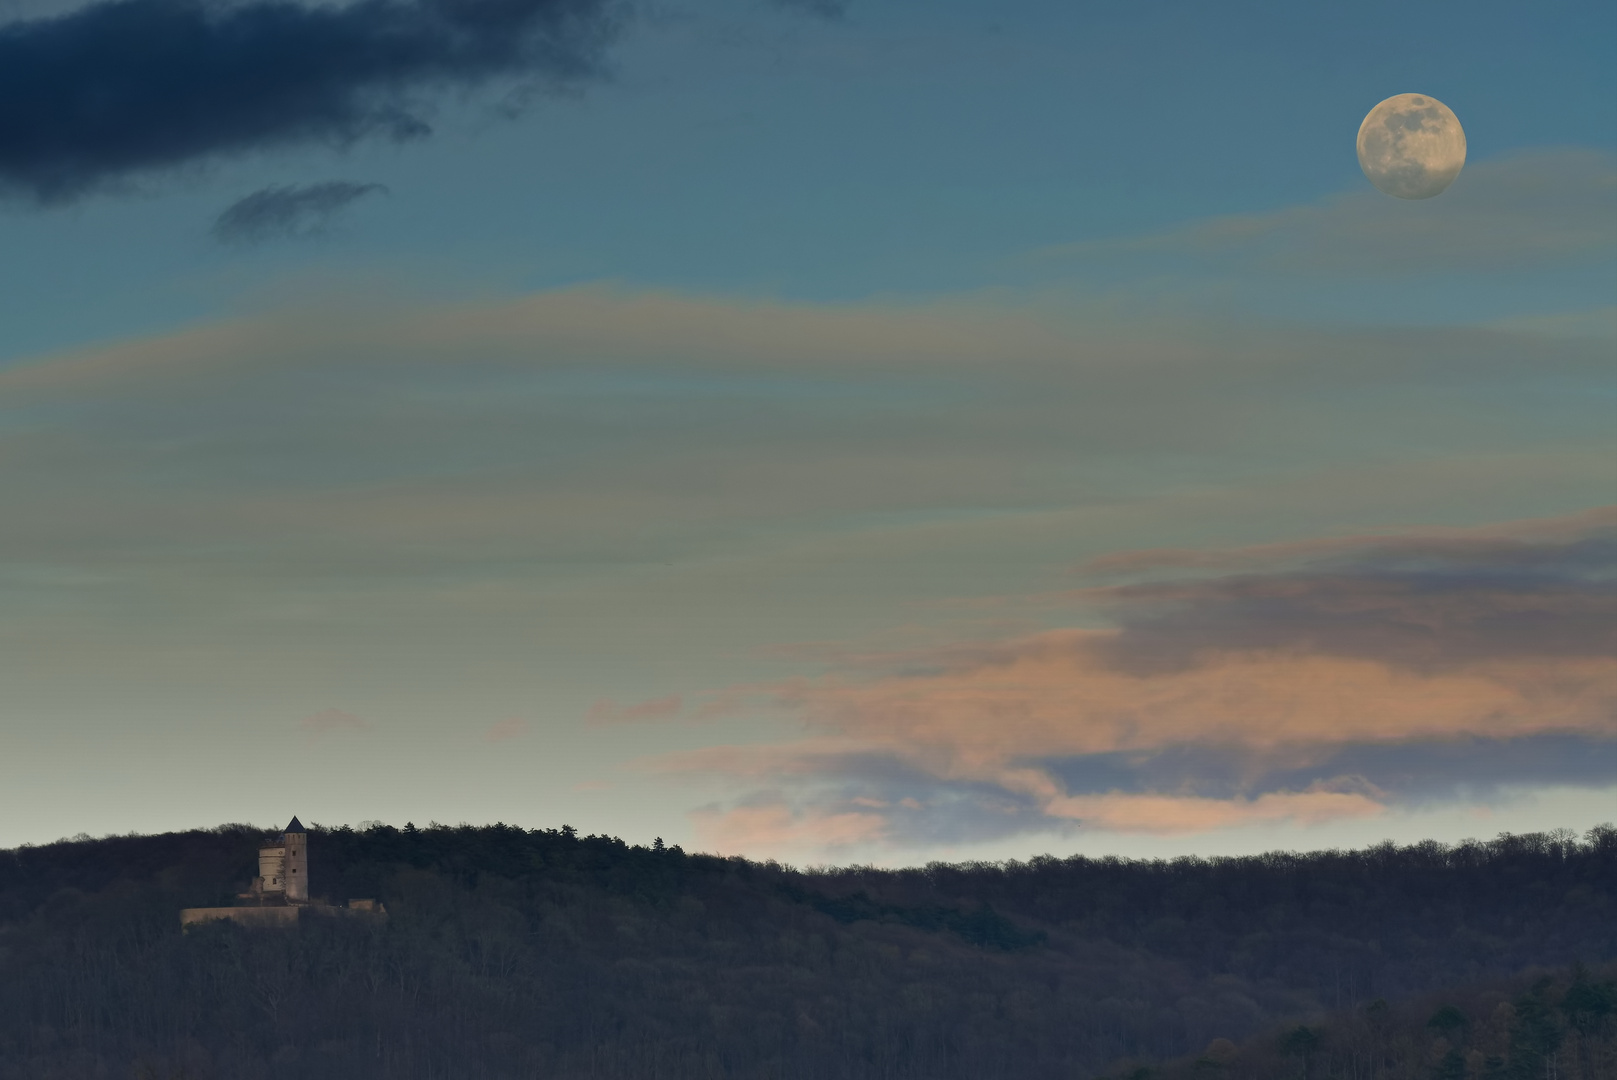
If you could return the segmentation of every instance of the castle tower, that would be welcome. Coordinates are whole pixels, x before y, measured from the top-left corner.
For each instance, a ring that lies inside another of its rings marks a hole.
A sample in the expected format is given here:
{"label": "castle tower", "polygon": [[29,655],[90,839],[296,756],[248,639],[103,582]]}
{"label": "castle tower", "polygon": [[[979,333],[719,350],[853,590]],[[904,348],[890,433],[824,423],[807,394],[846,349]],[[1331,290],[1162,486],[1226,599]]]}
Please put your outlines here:
{"label": "castle tower", "polygon": [[253,885],[253,893],[263,895],[284,895],[286,890],[286,876],[285,872],[286,848],[284,841],[275,841],[260,847],[258,853],[259,875]]}
{"label": "castle tower", "polygon": [[284,875],[286,899],[288,903],[308,903],[309,897],[307,850],[307,838],[304,828],[295,816],[286,828],[283,838],[285,850]]}

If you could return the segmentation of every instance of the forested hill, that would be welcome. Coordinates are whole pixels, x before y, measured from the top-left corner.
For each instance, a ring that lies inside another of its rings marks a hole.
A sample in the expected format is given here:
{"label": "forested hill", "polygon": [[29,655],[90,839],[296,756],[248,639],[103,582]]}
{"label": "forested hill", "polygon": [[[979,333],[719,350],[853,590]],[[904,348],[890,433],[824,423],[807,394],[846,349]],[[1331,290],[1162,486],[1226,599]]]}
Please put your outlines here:
{"label": "forested hill", "polygon": [[[616,838],[498,826],[310,829],[310,878],[317,897],[378,897],[389,906],[388,921],[312,920],[293,932],[215,924],[180,933],[178,909],[225,903],[252,878],[262,830],[239,826],[147,837],[86,838],[0,852],[0,1077],[324,1077],[893,1078],[1092,1077],[1199,1053],[1201,1072],[1227,1070],[1204,1049],[1247,1043],[1230,1061],[1260,1061],[1286,1032],[1347,1030],[1364,1009],[1423,1010],[1430,999],[1523,994],[1535,978],[1555,1024],[1573,1023],[1557,1002],[1585,983],[1597,1004],[1612,996],[1598,977],[1570,974],[1577,963],[1600,973],[1617,958],[1617,830],[1499,837],[1491,842],[1168,862],[1075,858],[884,871],[858,867],[818,872],[626,844]],[[1485,1063],[1500,1076],[1514,1075],[1507,1022],[1501,1050]],[[1324,1053],[1273,1060],[1307,1065],[1318,1080],[1337,1059]],[[1386,1055],[1380,1075],[1430,1075],[1424,1057],[1400,1074]],[[1560,1080],[1596,1080],[1568,1057]],[[1595,1041],[1611,1018],[1596,1008]]]}

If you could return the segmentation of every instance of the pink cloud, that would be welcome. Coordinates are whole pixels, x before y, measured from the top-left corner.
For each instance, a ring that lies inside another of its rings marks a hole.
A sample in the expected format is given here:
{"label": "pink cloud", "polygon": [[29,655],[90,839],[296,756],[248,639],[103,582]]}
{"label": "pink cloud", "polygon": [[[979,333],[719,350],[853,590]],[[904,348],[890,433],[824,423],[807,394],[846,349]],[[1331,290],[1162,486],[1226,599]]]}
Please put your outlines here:
{"label": "pink cloud", "polygon": [[1374,817],[1386,811],[1384,804],[1362,793],[1313,790],[1301,792],[1271,792],[1252,798],[1236,797],[1226,799],[1112,792],[1099,795],[1057,797],[1044,806],[1045,813],[1053,817],[1077,819],[1088,827],[1116,832],[1158,834],[1191,833],[1259,824],[1269,825],[1283,823],[1315,825],[1341,819]]}
{"label": "pink cloud", "polygon": [[305,717],[299,721],[299,726],[312,738],[318,738],[339,731],[349,731],[364,732],[370,730],[370,725],[360,717],[342,710],[332,708]]}
{"label": "pink cloud", "polygon": [[693,709],[692,718],[697,721],[723,718],[740,714],[744,711],[749,695],[745,688],[731,688],[709,696]]}
{"label": "pink cloud", "polygon": [[1146,553],[1129,566],[1236,570],[1232,573],[1085,591],[1117,616],[1116,629],[1060,629],[901,652],[818,651],[828,673],[729,688],[714,695],[796,717],[805,737],[778,743],[712,747],[654,759],[650,769],[723,775],[751,785],[754,793],[733,811],[704,811],[702,833],[728,850],[878,843],[911,824],[925,834],[1061,827],[1065,823],[1119,832],[1174,833],[1268,824],[1306,825],[1378,815],[1401,796],[1357,775],[1357,760],[1373,771],[1420,759],[1435,793],[1468,777],[1440,772],[1456,750],[1408,751],[1409,747],[1483,747],[1508,777],[1511,744],[1532,738],[1600,744],[1617,736],[1617,651],[1605,646],[1615,620],[1613,512],[1488,528],[1271,545],[1206,558]]}
{"label": "pink cloud", "polygon": [[671,695],[623,707],[611,699],[602,699],[593,705],[587,715],[588,723],[595,724],[628,723],[667,719],[677,716],[684,709],[681,696]]}
{"label": "pink cloud", "polygon": [[1612,732],[1612,708],[1617,702],[1617,659],[1581,658],[1492,662],[1429,673],[1401,670],[1375,660],[1274,650],[1217,656],[1197,666],[1164,672],[1120,672],[1094,647],[1112,640],[1116,632],[1060,629],[997,646],[970,662],[954,662],[928,673],[855,680],[835,676],[792,686],[784,696],[812,729],[925,761],[959,775],[983,775],[1016,758],[1157,749],[1186,741],[1267,749],[1293,744],[1389,741],[1460,735],[1505,738],[1550,731]]}
{"label": "pink cloud", "polygon": [[1133,673],[1112,668],[1095,647],[1114,631],[1060,630],[979,648],[944,652],[924,673],[794,680],[780,687],[779,699],[816,735],[789,743],[714,747],[657,758],[648,765],[661,771],[704,772],[807,792],[810,809],[791,813],[783,806],[706,817],[703,834],[724,850],[769,851],[882,840],[891,808],[920,809],[918,800],[837,795],[852,762],[880,759],[945,784],[986,784],[1025,800],[1049,822],[1079,820],[1086,828],[1149,833],[1193,832],[1265,823],[1309,824],[1381,814],[1388,800],[1370,785],[1210,797],[1160,792],[1073,794],[1039,761],[1158,751],[1186,745],[1237,748],[1255,763],[1301,768],[1343,746],[1463,737],[1505,740],[1543,733],[1614,734],[1613,709],[1617,701],[1617,659],[1582,658],[1499,661],[1434,672],[1407,671],[1375,660],[1280,651],[1233,654],[1175,671]]}
{"label": "pink cloud", "polygon": [[508,741],[525,736],[528,732],[528,724],[526,720],[520,718],[512,717],[497,722],[486,731],[483,737],[484,741],[494,743]]}
{"label": "pink cloud", "polygon": [[812,854],[880,842],[888,833],[887,820],[877,813],[857,812],[794,811],[782,802],[765,805],[736,807],[726,810],[710,809],[696,812],[693,817],[699,844],[703,849],[725,854],[753,854],[768,852],[780,855]]}

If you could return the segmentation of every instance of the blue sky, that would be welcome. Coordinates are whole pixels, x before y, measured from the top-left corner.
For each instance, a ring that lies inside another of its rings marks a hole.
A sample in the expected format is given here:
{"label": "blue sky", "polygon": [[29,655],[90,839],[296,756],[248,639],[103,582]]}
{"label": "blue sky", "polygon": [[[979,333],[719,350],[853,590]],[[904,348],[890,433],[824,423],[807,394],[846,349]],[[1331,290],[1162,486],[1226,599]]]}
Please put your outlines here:
{"label": "blue sky", "polygon": [[[285,141],[117,175],[47,206],[14,186],[0,212],[0,630],[0,843],[231,820],[512,820],[795,858],[906,859],[1051,850],[1210,851],[1591,824],[1611,818],[1614,789],[1589,774],[1613,740],[1611,656],[1535,652],[1542,626],[1588,627],[1583,601],[1609,598],[1611,565],[1565,561],[1608,534],[1617,488],[1610,419],[1617,318],[1617,76],[1604,53],[1617,21],[1608,5],[854,3],[837,19],[770,2],[639,6],[593,76],[557,95],[508,72],[469,89],[417,83],[407,97],[434,132],[412,140]],[[1142,589],[1204,576],[1169,617],[1238,630],[1218,588],[1314,589],[1326,571],[1306,544],[1330,544],[1389,640],[1410,624],[1465,641],[1475,620],[1537,626],[1485,662],[1455,652],[1434,669],[1274,633],[1240,656],[1214,633],[1192,673],[1119,674],[1104,642],[1136,625],[1085,566],[1112,556]],[[1448,193],[1416,204],[1382,197],[1358,173],[1352,134],[1371,105],[1406,90],[1440,97],[1466,125],[1469,162]],[[227,244],[211,231],[221,212],[252,192],[335,181],[378,185],[315,229]],[[1218,686],[1246,704],[1152,711],[1123,739],[1086,702],[1158,703]],[[83,12],[55,1],[0,6],[0,48],[34,49],[30,20]],[[1481,584],[1497,543],[1525,545],[1550,561],[1504,591]],[[1438,608],[1385,600],[1388,589],[1461,575],[1468,592]],[[1187,567],[1137,560],[1158,548],[1204,552]],[[1412,569],[1391,536],[1442,556]]]}
{"label": "blue sky", "polygon": [[[433,102],[434,137],[426,142],[256,153],[134,183],[140,192],[43,214],[10,211],[4,220],[7,356],[200,318],[305,273],[395,277],[425,289],[528,289],[603,279],[695,290],[822,300],[963,290],[1027,280],[1015,256],[1063,243],[1146,232],[1197,219],[1313,202],[1361,184],[1347,131],[1391,88],[1420,87],[1452,104],[1466,125],[1472,162],[1548,146],[1611,147],[1617,136],[1610,106],[1617,82],[1601,51],[1614,22],[1600,4],[1548,4],[1525,17],[1519,5],[1219,5],[889,3],[854,5],[843,20],[827,22],[757,2],[676,6],[642,18],[610,56],[611,76],[560,100],[539,98],[516,120],[501,118],[501,89]],[[386,183],[393,194],[356,210],[338,241],[243,254],[211,244],[207,228],[222,207],[259,186],[332,178]],[[1596,303],[1589,284],[1563,304]]]}

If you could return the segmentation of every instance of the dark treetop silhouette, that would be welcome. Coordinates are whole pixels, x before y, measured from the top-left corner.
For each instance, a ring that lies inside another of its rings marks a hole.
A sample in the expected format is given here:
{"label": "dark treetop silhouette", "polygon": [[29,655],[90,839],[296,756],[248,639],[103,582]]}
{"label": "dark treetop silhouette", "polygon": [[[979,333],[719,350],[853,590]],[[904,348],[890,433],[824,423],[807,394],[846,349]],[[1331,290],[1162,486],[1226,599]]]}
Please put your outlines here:
{"label": "dark treetop silhouette", "polygon": [[1549,1061],[1560,1080],[1596,1080],[1612,1060],[1612,960],[1617,957],[1617,830],[1499,837],[1494,841],[1165,862],[1077,858],[880,871],[862,867],[806,871],[555,829],[407,827],[307,829],[309,872],[318,892],[384,899],[391,919],[307,919],[294,931],[211,923],[180,932],[177,909],[228,903],[252,878],[263,832],[245,825],[148,837],[85,838],[0,853],[0,1077],[91,1076],[265,1077],[291,1069],[302,1077],[1062,1077],[1135,1074],[1147,1064],[1184,1077],[1539,1077]]}

